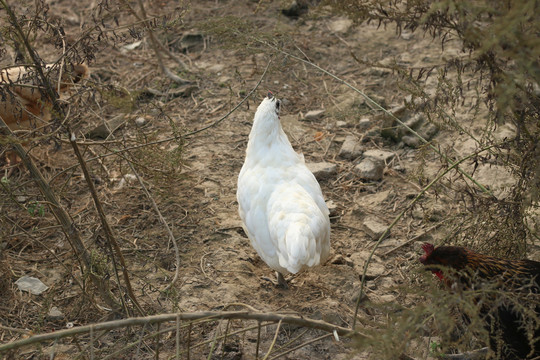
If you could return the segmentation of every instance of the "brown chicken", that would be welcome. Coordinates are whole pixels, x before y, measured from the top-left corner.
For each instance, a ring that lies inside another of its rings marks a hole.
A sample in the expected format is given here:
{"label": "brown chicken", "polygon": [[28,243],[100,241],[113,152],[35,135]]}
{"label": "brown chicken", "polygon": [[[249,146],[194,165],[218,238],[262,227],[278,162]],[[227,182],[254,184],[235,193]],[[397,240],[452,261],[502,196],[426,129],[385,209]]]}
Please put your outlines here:
{"label": "brown chicken", "polygon": [[[39,87],[39,83],[35,71],[31,71],[29,67],[19,66],[0,70],[0,117],[12,131],[35,129],[47,125],[52,118],[51,110],[53,106],[50,100]],[[72,85],[77,83],[88,76],[89,71],[87,66],[83,64],[76,64],[63,71],[60,77],[57,68],[51,65],[47,65],[43,70],[54,88],[60,95],[68,90]],[[13,165],[19,162],[17,155],[12,152],[7,152],[7,159],[8,165]]]}
{"label": "brown chicken", "polygon": [[[514,260],[498,258],[477,253],[462,247],[450,246],[442,246],[435,248],[432,244],[426,243],[422,246],[425,254],[418,260],[448,285],[459,282],[466,288],[482,288],[482,283],[491,283],[505,291],[538,294],[540,289],[540,262],[529,260]],[[540,356],[540,324],[534,320],[534,329],[531,340],[528,335],[532,331],[526,331],[523,327],[523,323],[528,320],[521,312],[516,310],[512,304],[499,302],[495,305],[484,299],[485,304],[480,311],[484,315],[485,325],[490,337],[490,347],[496,354],[498,359],[530,359]],[[540,306],[534,306],[536,314],[540,317]],[[449,276],[444,276],[445,268]],[[454,270],[454,277],[449,270]]]}

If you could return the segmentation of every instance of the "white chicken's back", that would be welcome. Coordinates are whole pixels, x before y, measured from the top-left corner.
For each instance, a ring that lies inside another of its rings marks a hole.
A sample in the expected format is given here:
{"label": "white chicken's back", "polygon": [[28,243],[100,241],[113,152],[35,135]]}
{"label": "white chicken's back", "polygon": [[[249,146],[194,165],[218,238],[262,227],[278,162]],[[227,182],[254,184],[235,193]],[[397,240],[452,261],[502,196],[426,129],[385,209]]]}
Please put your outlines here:
{"label": "white chicken's back", "polygon": [[281,274],[296,273],[302,269],[323,263],[328,256],[330,248],[330,230],[329,213],[319,185],[314,176],[306,166],[302,155],[297,154],[292,147],[279,122],[279,114],[280,102],[270,94],[258,107],[250,135],[244,164],[239,174],[237,196],[239,204],[239,213],[250,241],[261,258],[273,269]]}

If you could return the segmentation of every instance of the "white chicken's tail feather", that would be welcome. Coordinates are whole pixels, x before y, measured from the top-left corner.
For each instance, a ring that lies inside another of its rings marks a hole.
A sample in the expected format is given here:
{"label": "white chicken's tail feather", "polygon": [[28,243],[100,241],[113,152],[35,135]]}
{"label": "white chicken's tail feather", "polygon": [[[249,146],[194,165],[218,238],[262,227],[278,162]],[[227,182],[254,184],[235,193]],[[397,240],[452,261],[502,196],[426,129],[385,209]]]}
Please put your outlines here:
{"label": "white chicken's tail feather", "polygon": [[320,259],[317,253],[315,237],[314,237],[308,224],[296,223],[290,226],[287,230],[285,238],[285,244],[287,251],[288,258],[285,263],[279,264],[292,273],[297,273],[305,266],[311,267],[318,264]]}

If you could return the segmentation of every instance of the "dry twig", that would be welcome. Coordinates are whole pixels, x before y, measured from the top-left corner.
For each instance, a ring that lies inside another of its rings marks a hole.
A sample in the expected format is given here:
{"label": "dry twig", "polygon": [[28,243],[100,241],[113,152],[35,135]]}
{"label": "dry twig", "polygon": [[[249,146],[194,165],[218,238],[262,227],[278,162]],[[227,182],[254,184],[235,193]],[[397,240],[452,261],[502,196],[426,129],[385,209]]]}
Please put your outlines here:
{"label": "dry twig", "polygon": [[60,330],[55,332],[42,334],[0,345],[0,352],[46,341],[52,341],[81,334],[87,334],[98,331],[109,331],[115,329],[148,324],[154,324],[178,320],[191,321],[204,319],[209,320],[231,319],[242,320],[252,320],[262,322],[270,322],[274,323],[281,322],[293,325],[320,330],[331,333],[336,333],[340,336],[344,337],[357,338],[370,337],[354,330],[336,325],[320,320],[312,320],[304,317],[289,315],[284,315],[277,313],[257,313],[242,311],[233,311],[231,312],[206,312],[184,313],[161,314],[151,316],[118,320]]}

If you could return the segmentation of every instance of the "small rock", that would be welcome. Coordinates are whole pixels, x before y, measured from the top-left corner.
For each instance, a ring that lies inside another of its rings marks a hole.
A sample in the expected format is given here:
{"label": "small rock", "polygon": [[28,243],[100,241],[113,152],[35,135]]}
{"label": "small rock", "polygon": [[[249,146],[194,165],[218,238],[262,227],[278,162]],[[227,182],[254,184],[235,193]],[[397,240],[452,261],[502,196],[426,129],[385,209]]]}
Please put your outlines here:
{"label": "small rock", "polygon": [[[360,296],[360,290],[357,290],[352,297],[351,300],[353,303],[357,303]],[[362,297],[361,302],[368,300],[369,300],[364,290],[363,294],[362,292]]]}
{"label": "small rock", "polygon": [[373,150],[367,150],[362,154],[366,158],[371,158],[380,161],[384,162],[386,164],[393,159],[395,155],[394,153],[382,150],[375,149]]}
{"label": "small rock", "polygon": [[422,129],[421,129],[419,133],[424,139],[429,140],[431,139],[438,133],[439,129],[436,125],[432,124],[428,124]]}
{"label": "small rock", "polygon": [[336,127],[345,128],[351,126],[345,121],[343,121],[339,120],[341,121],[336,121]]}
{"label": "small rock", "polygon": [[339,157],[346,159],[352,160],[362,155],[362,152],[361,145],[354,136],[347,136],[341,148],[339,153]]}
{"label": "small rock", "polygon": [[394,142],[399,142],[400,136],[398,129],[398,125],[396,120],[390,117],[385,117],[384,119],[383,117],[382,125],[380,131],[380,135],[384,138],[390,140]]}
{"label": "small rock", "polygon": [[494,138],[498,141],[505,141],[503,140],[511,141],[515,139],[517,131],[516,130],[515,126],[509,124],[505,124],[499,128],[494,132]]}
{"label": "small rock", "polygon": [[21,291],[27,291],[35,295],[39,295],[49,288],[38,279],[34,277],[26,276],[22,276],[24,277],[19,278],[15,283]]}
{"label": "small rock", "polygon": [[344,322],[342,315],[336,312],[326,312],[322,314],[322,320],[328,323],[335,324],[340,326],[344,326],[348,325]]}
{"label": "small rock", "polygon": [[358,128],[361,130],[365,130],[369,129],[372,125],[372,123],[371,119],[367,118],[361,118],[358,124]]}
{"label": "small rock", "polygon": [[403,143],[410,147],[414,148],[418,148],[422,143],[422,142],[418,137],[411,135],[406,135],[402,137],[402,139]]}
{"label": "small rock", "polygon": [[362,179],[370,181],[378,181],[382,179],[385,166],[382,162],[375,160],[371,158],[364,158],[359,164],[354,167],[353,171]]}
{"label": "small rock", "polygon": [[61,320],[64,318],[64,314],[55,306],[53,306],[49,311],[48,315],[46,316],[51,320]]}
{"label": "small rock", "polygon": [[143,117],[137,117],[135,120],[135,124],[139,127],[141,127],[145,125],[146,123],[146,119]]}
{"label": "small rock", "polygon": [[[386,271],[384,264],[372,261],[368,264],[368,268],[366,274],[366,280],[373,280],[385,275]],[[365,262],[364,262],[360,264],[355,264],[357,265],[356,269],[358,273],[359,279],[360,281],[362,278],[363,272],[364,270]]]}
{"label": "small rock", "polygon": [[[406,126],[414,130],[418,128],[424,121],[425,119],[424,115],[420,113],[421,114],[416,114],[403,122]],[[403,128],[403,133],[405,134],[409,134],[409,130],[404,127]]]}
{"label": "small rock", "polygon": [[512,187],[516,184],[516,179],[508,169],[501,165],[496,165],[484,164],[477,167],[477,169],[473,177],[481,184],[488,187],[496,198],[500,200],[504,199],[510,196]]}
{"label": "small rock", "polygon": [[202,51],[204,47],[204,38],[202,34],[199,34],[196,33],[192,34],[186,34],[181,38],[180,42],[182,51],[187,52],[195,52]]}
{"label": "small rock", "polygon": [[123,126],[126,120],[123,116],[116,116],[109,120],[105,120],[105,123],[100,125],[93,129],[89,131],[86,135],[86,137],[95,140],[103,140],[108,138],[112,133],[118,129]]}
{"label": "small rock", "polygon": [[398,118],[402,118],[402,117],[406,112],[407,109],[405,105],[401,104],[397,104],[399,105],[393,105],[391,109],[389,111],[394,117]]}
{"label": "small rock", "polygon": [[343,255],[339,254],[338,254],[331,260],[331,264],[340,265],[344,265],[351,266],[351,267],[355,264],[349,258],[345,258]]}
{"label": "small rock", "polygon": [[303,119],[303,120],[308,121],[313,121],[317,120],[321,118],[325,111],[326,110],[322,109],[320,110],[312,110],[306,113]]}
{"label": "small rock", "polygon": [[122,53],[126,53],[127,52],[135,49],[141,46],[142,42],[142,40],[140,40],[135,42],[122,46],[120,50]]}
{"label": "small rock", "polygon": [[413,38],[414,34],[410,31],[402,31],[401,34],[401,38],[405,40],[409,40]]}
{"label": "small rock", "polygon": [[346,33],[350,28],[353,24],[353,21],[349,19],[344,18],[342,19],[338,19],[330,22],[328,26],[332,32],[341,33]]}
{"label": "small rock", "polygon": [[288,8],[285,8],[280,11],[286,16],[296,19],[305,14],[308,12],[308,5],[306,1],[302,0],[298,1],[294,0],[290,5]]}
{"label": "small rock", "polygon": [[325,162],[321,162],[319,163],[307,163],[306,165],[311,172],[313,173],[317,180],[321,180],[326,179],[336,174],[337,170],[337,165],[331,163]]}
{"label": "small rock", "polygon": [[386,233],[385,237],[386,237],[390,234],[389,230],[387,233],[388,226],[380,222],[379,220],[372,217],[369,217],[364,220],[363,225],[365,230],[368,234],[373,240],[378,240],[386,231]]}
{"label": "small rock", "polygon": [[379,298],[380,302],[383,303],[391,303],[395,302],[396,296],[395,296],[391,294],[387,294],[383,295],[380,295]]}
{"label": "small rock", "polygon": [[329,216],[332,217],[337,216],[339,215],[337,209],[338,209],[336,204],[331,200],[327,200],[326,203],[327,206],[329,211]]}

